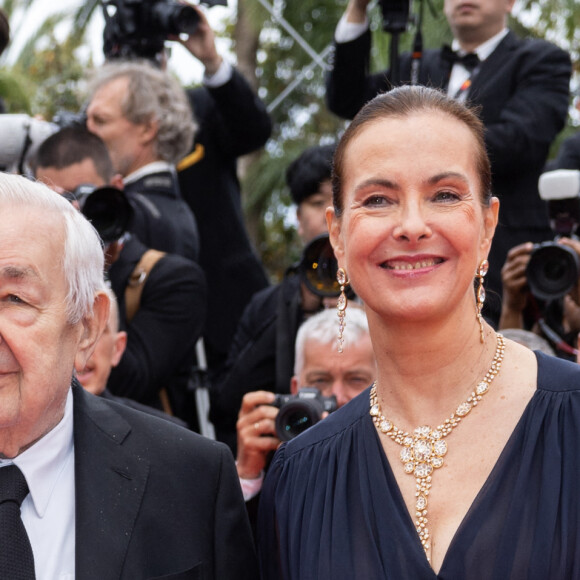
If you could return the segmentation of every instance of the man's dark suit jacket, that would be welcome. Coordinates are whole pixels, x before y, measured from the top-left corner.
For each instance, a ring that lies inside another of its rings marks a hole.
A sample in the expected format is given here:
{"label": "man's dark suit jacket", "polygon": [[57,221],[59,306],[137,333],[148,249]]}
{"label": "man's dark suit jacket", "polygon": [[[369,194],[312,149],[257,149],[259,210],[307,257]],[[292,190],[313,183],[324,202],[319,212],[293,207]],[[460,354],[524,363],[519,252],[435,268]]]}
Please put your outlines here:
{"label": "man's dark suit jacket", "polygon": [[563,141],[558,152],[558,154],[555,160],[549,164],[548,170],[563,169],[580,170],[580,129],[575,134]]}
{"label": "man's dark suit jacket", "polygon": [[191,210],[184,201],[181,195],[177,178],[173,172],[167,171],[159,171],[145,176],[133,182],[125,184],[124,191],[133,208],[133,217],[130,224],[129,229],[139,240],[149,248],[182,256],[193,261],[199,260],[199,236],[196,222]]}
{"label": "man's dark suit jacket", "polygon": [[[482,63],[470,89],[468,97],[469,104],[480,107],[480,116],[486,128],[485,140],[492,166],[493,180],[492,191],[500,200],[500,226],[496,234],[490,256],[490,286],[497,291],[501,288],[500,271],[509,247],[527,241],[541,241],[551,236],[545,206],[539,197],[537,184],[551,144],[557,134],[563,127],[567,117],[571,68],[569,55],[552,44],[539,40],[519,39],[510,31],[490,56]],[[391,88],[388,73],[368,74],[371,40],[369,31],[352,42],[336,44],[334,66],[327,79],[327,103],[330,110],[343,118],[353,118],[363,105],[378,94]],[[441,88],[446,87],[451,70],[451,64],[441,58],[441,50],[426,50],[419,75],[419,84]],[[400,58],[400,77],[403,84],[410,82],[411,56],[406,52]]]}
{"label": "man's dark suit jacket", "polygon": [[269,284],[264,268],[250,242],[244,222],[237,170],[238,158],[260,148],[265,144],[271,133],[271,121],[266,108],[240,73],[234,69],[232,78],[224,85],[217,88],[198,88],[187,92],[199,127],[194,140],[201,156],[195,163],[179,171],[180,188],[184,199],[192,209],[198,225],[200,240],[200,263],[208,280],[208,306],[207,323],[204,337],[210,370],[215,370],[224,363],[239,320],[252,295]]}
{"label": "man's dark suit jacket", "polygon": [[210,393],[211,399],[210,418],[215,427],[217,439],[228,444],[235,454],[237,445],[236,423],[243,397],[249,391],[264,390],[280,393],[290,393],[290,380],[293,376],[295,352],[294,345],[298,328],[305,318],[301,307],[300,276],[290,270],[279,285],[269,287],[255,294],[244,311],[234,338],[223,374],[216,382]]}
{"label": "man's dark suit jacket", "polygon": [[191,368],[195,361],[195,345],[202,332],[205,319],[207,290],[203,273],[198,265],[180,256],[167,254],[160,259],[151,270],[143,288],[138,311],[129,324],[126,317],[125,292],[132,273],[147,249],[139,240],[132,236],[125,244],[118,258],[109,268],[108,275],[119,305],[120,328],[128,332],[127,347],[118,366],[112,369],[107,385],[114,395],[128,397],[146,405],[160,408],[159,394],[162,388],[167,390],[174,414],[186,421],[194,428],[192,400],[186,389]]}
{"label": "man's dark suit jacket", "polygon": [[76,506],[76,580],[144,580],[148,579],[181,580],[256,580],[258,576],[251,533],[232,455],[225,445],[212,441],[166,421],[88,394],[75,381],[73,385]]}

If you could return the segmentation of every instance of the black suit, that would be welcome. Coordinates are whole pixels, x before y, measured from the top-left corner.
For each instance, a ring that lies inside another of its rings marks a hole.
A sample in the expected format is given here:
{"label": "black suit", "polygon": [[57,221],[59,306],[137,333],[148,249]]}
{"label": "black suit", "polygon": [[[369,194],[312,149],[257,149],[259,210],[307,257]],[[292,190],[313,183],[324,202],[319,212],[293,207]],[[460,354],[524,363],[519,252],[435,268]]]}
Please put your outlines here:
{"label": "black suit", "polygon": [[290,380],[293,376],[295,351],[294,344],[298,329],[304,318],[301,302],[300,277],[291,269],[280,284],[264,289],[256,294],[245,309],[233,341],[223,375],[211,392],[211,408],[210,417],[215,427],[217,439],[227,443],[235,453],[237,442],[236,423],[243,396],[250,391],[265,390],[280,393],[290,393]]}
{"label": "black suit", "polygon": [[224,85],[217,88],[200,88],[187,92],[199,127],[195,140],[202,157],[178,173],[182,195],[193,211],[198,224],[200,239],[200,263],[206,276],[209,289],[207,323],[204,337],[210,369],[215,370],[223,364],[243,310],[254,293],[268,285],[266,274],[250,242],[244,222],[237,171],[237,159],[263,146],[271,134],[271,122],[265,107],[239,72],[234,69],[232,78]]}
{"label": "black suit", "polygon": [[165,421],[90,395],[75,383],[73,390],[76,505],[76,580],[214,579],[219,580],[255,580],[258,576],[250,529],[232,456],[227,447]]}
{"label": "black suit", "polygon": [[[500,271],[509,247],[527,241],[541,241],[550,236],[545,205],[539,197],[537,183],[545,162],[550,145],[566,122],[571,68],[569,55],[552,44],[539,40],[520,40],[510,31],[493,52],[481,65],[468,94],[468,102],[481,107],[480,114],[486,128],[485,140],[492,166],[493,180],[493,192],[500,200],[500,225],[495,237],[490,256],[489,286],[497,292],[501,289]],[[379,93],[391,89],[388,73],[369,75],[368,68],[371,40],[369,31],[352,42],[336,44],[334,66],[327,79],[327,100],[330,110],[345,118],[352,118],[364,104]],[[441,58],[441,50],[426,50],[419,75],[419,84],[442,88],[446,87],[451,70],[451,64]],[[406,52],[400,58],[400,76],[402,83],[410,82],[411,56]]]}
{"label": "black suit", "polygon": [[549,163],[546,169],[549,170],[561,169],[580,170],[580,130],[575,133],[575,134],[563,141],[558,152],[556,159]]}
{"label": "black suit", "polygon": [[205,319],[206,287],[203,273],[198,265],[180,256],[168,254],[161,258],[151,270],[144,286],[138,311],[130,323],[126,322],[125,291],[132,273],[147,248],[132,236],[125,244],[118,259],[109,268],[108,274],[119,305],[120,328],[128,332],[127,347],[118,366],[112,369],[107,385],[113,394],[131,398],[144,404],[160,407],[159,393],[162,388],[167,389],[172,405],[173,412],[194,427],[194,410],[187,387],[190,369],[195,360],[195,345],[201,334]]}
{"label": "black suit", "polygon": [[180,255],[193,261],[197,260],[199,256],[199,236],[196,223],[192,212],[181,196],[176,176],[169,170],[147,175],[133,182],[125,184],[124,191],[133,207],[134,215],[129,230],[144,244],[149,248]]}

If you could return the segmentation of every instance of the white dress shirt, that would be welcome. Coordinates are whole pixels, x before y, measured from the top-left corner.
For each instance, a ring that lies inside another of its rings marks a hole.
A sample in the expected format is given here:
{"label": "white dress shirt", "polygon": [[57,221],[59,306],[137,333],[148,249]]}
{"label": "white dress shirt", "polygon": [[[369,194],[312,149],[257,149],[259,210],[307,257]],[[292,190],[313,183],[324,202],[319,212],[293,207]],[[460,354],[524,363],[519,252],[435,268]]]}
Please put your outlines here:
{"label": "white dress shirt", "polygon": [[0,460],[0,468],[13,463],[21,470],[27,482],[30,492],[23,501],[21,508],[21,516],[32,546],[37,580],[75,580],[75,496],[72,392],[69,388],[63,419],[48,433],[32,446],[12,460]]}
{"label": "white dress shirt", "polygon": [[[452,68],[451,75],[448,82],[447,93],[450,96],[455,96],[459,91],[464,82],[470,77],[471,73],[460,63],[456,63]],[[503,30],[476,48],[474,52],[479,57],[480,63],[489,57],[503,39],[508,33],[508,29],[504,28]],[[460,49],[459,42],[455,38],[452,43],[452,49],[462,56],[467,53]]]}
{"label": "white dress shirt", "polygon": [[[338,43],[344,43],[352,41],[361,36],[365,33],[369,26],[368,18],[362,23],[348,23],[344,13],[337,26],[335,33],[335,41]],[[456,95],[463,84],[470,76],[471,73],[460,63],[455,63],[452,69],[447,89],[447,94],[451,96]],[[508,33],[508,29],[504,28],[503,30],[476,48],[474,52],[477,54],[481,62],[488,58]],[[458,40],[454,39],[451,48],[461,55],[467,54],[460,49]]]}

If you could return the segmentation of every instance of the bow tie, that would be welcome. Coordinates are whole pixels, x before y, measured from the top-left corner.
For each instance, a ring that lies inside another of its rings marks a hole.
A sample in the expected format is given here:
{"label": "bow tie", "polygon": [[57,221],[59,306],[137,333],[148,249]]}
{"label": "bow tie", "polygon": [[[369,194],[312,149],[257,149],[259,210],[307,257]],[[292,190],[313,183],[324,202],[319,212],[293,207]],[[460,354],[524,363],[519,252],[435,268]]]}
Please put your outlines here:
{"label": "bow tie", "polygon": [[456,63],[460,63],[470,72],[474,70],[480,63],[480,59],[476,53],[468,53],[462,56],[460,56],[457,52],[453,51],[449,45],[444,45],[441,50],[441,58],[452,66]]}

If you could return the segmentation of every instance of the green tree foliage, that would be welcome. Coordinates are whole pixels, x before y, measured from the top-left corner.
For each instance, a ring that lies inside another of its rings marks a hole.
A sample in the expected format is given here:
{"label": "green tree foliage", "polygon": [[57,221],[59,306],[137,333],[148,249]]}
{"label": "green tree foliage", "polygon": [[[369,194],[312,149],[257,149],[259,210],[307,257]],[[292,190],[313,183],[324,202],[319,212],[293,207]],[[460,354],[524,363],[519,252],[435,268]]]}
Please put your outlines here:
{"label": "green tree foliage", "polygon": [[[34,31],[30,32],[30,22],[39,2],[32,0],[6,0],[0,6],[8,14],[11,24],[11,33],[12,43],[7,50],[0,80],[0,96],[5,100],[9,113],[24,112],[50,119],[59,111],[77,112],[81,105],[81,89],[86,69],[93,66],[89,51],[82,51],[87,57],[83,60],[79,56],[82,49],[86,47],[86,31],[92,12],[98,4],[96,0],[92,0],[75,8],[50,14]],[[26,34],[26,43],[19,43],[19,54],[14,54],[13,47],[17,38]],[[60,27],[69,32],[57,37],[56,32]]]}

